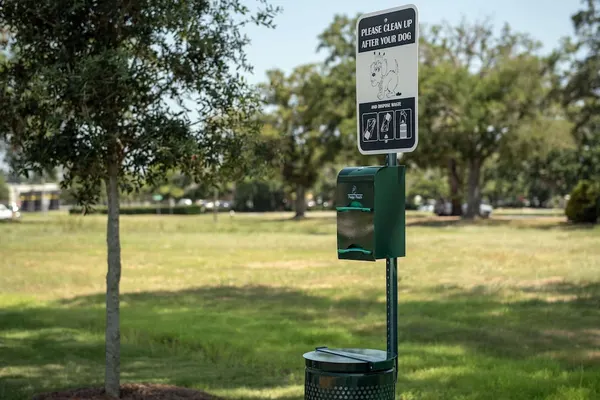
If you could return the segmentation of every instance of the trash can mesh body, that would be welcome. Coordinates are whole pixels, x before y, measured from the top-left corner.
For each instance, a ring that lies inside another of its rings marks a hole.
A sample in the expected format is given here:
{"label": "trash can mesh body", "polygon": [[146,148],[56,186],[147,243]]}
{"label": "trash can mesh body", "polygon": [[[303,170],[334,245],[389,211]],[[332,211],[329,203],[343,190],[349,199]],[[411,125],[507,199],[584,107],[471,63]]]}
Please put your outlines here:
{"label": "trash can mesh body", "polygon": [[394,359],[387,359],[384,351],[365,349],[337,349],[319,348],[314,352],[304,354],[306,361],[305,376],[305,400],[394,400],[396,385]]}
{"label": "trash can mesh body", "polygon": [[322,371],[315,371],[307,368],[305,374],[305,400],[395,400],[395,386],[394,371],[390,370],[382,374],[381,372],[374,375],[327,374]]}

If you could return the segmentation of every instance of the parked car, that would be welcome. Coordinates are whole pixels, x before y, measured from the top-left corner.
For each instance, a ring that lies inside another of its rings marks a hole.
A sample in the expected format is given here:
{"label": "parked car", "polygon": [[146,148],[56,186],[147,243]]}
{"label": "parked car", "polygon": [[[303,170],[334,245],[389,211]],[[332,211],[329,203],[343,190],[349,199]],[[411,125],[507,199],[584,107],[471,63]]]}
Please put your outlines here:
{"label": "parked car", "polygon": [[216,207],[218,211],[226,211],[231,210],[232,206],[231,202],[224,200],[217,200],[216,202],[210,201],[204,201],[202,205],[208,210],[214,210],[216,203]]}
{"label": "parked car", "polygon": [[[452,206],[451,202],[437,202],[434,208],[434,213],[439,216],[447,216],[452,215]],[[484,218],[489,218],[493,211],[492,205],[480,203],[480,208],[479,215]],[[468,205],[465,202],[462,206],[462,210],[463,214],[466,213]]]}
{"label": "parked car", "polygon": [[434,210],[433,211],[436,215],[441,216],[447,216],[452,215],[452,206],[451,202],[445,201],[437,201],[434,206]]}
{"label": "parked car", "polygon": [[[479,213],[481,217],[485,218],[489,218],[491,215],[493,211],[493,207],[491,205],[482,203],[481,205],[480,203],[480,209]],[[466,213],[467,208],[467,204],[463,204],[463,213]]]}
{"label": "parked car", "polygon": [[183,198],[178,201],[178,205],[185,206],[189,206],[193,205],[193,201],[191,199],[187,198]]}
{"label": "parked car", "polygon": [[435,210],[435,209],[434,205],[428,204],[423,204],[425,205],[421,205],[418,207],[418,211],[423,212],[434,212]]}
{"label": "parked car", "polygon": [[7,206],[3,204],[0,204],[0,220],[9,221],[7,220],[14,221],[18,220],[21,218],[21,214],[19,210],[18,206],[14,205]]}

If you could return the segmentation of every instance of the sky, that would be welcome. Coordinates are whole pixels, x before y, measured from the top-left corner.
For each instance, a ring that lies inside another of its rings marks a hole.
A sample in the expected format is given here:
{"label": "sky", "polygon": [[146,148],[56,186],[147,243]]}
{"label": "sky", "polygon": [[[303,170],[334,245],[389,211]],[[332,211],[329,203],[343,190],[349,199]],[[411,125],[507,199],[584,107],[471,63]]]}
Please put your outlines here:
{"label": "sky", "polygon": [[[317,37],[333,20],[335,14],[345,14],[349,16],[381,10],[408,4],[394,0],[270,0],[271,4],[283,7],[283,12],[274,19],[277,26],[274,30],[255,26],[246,30],[252,42],[246,50],[249,62],[254,66],[254,74],[247,77],[251,84],[266,81],[266,71],[273,68],[279,68],[289,73],[296,65],[322,61],[326,55],[315,53],[318,44]],[[417,5],[420,22],[428,25],[445,21],[456,25],[463,17],[472,22],[490,17],[498,29],[507,21],[515,31],[529,34],[535,39],[543,43],[543,51],[548,52],[557,47],[561,38],[573,34],[571,15],[584,7],[580,0],[413,0],[412,4]]]}

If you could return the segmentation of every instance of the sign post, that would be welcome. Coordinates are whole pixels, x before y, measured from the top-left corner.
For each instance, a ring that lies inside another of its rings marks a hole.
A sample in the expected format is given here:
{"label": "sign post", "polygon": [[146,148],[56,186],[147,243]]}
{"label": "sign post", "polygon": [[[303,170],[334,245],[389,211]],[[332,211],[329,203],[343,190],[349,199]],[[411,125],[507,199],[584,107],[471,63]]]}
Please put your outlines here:
{"label": "sign post", "polygon": [[[398,309],[398,287],[397,264],[397,257],[386,258],[386,345],[387,358],[395,360],[395,372],[397,380],[398,366],[398,325],[397,321]],[[391,153],[387,155],[386,166],[392,167],[397,165],[397,153]]]}
{"label": "sign post", "polygon": [[386,350],[317,347],[314,351],[305,353],[305,400],[332,399],[381,400],[394,400],[398,375],[398,289],[397,258],[405,256],[405,167],[398,164],[398,154],[415,151],[418,143],[418,12],[416,6],[408,5],[360,16],[357,24],[356,65],[357,119],[357,144],[361,155],[387,154],[386,166],[346,167],[338,175],[336,189],[337,235],[338,259],[366,261],[386,260]]}
{"label": "sign post", "polygon": [[[419,41],[418,20],[418,11],[415,5],[407,5],[362,15],[357,22],[356,75],[357,110],[357,144],[361,154],[387,154],[386,166],[393,167],[397,165],[397,153],[413,152],[418,144],[418,46]],[[397,258],[386,258],[386,302],[387,350],[388,358],[395,358],[397,374],[398,351],[397,312],[398,304],[397,271]]]}

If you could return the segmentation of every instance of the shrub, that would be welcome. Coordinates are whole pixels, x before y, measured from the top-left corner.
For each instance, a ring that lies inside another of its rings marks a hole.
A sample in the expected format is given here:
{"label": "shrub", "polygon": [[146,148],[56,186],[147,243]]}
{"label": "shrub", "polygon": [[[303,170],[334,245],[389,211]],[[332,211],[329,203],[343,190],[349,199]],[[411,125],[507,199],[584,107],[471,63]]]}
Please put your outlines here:
{"label": "shrub", "polygon": [[405,210],[409,211],[410,210],[414,211],[419,209],[419,206],[416,204],[412,202],[406,202],[405,206]]}
{"label": "shrub", "polygon": [[257,212],[280,211],[286,209],[285,198],[285,194],[282,188],[276,183],[265,182],[256,180],[240,182],[236,185],[234,197],[234,207],[235,211],[244,212],[248,211]]}
{"label": "shrub", "polygon": [[596,223],[600,215],[600,184],[598,183],[586,180],[583,180],[578,182],[577,186],[573,189],[565,211],[568,219],[572,222],[577,223]]}

